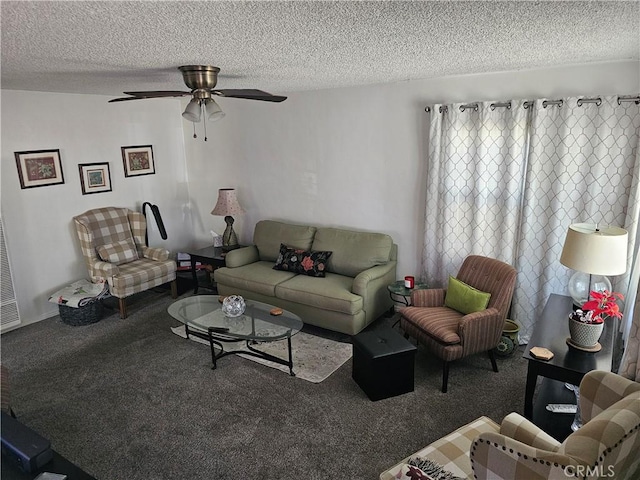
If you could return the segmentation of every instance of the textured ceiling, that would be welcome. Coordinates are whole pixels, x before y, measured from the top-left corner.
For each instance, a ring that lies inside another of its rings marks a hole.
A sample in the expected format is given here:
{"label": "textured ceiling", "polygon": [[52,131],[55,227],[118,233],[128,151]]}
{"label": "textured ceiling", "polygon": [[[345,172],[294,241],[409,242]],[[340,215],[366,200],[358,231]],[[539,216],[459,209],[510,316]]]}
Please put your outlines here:
{"label": "textured ceiling", "polygon": [[118,95],[125,90],[184,89],[178,65],[205,64],[221,67],[217,88],[259,88],[275,93],[430,78],[450,75],[525,69],[560,65],[640,58],[640,3],[636,1],[577,2],[549,1],[484,2],[480,1],[286,2],[160,2],[121,1],[103,2],[2,1],[0,5],[1,25],[1,87],[7,89]]}

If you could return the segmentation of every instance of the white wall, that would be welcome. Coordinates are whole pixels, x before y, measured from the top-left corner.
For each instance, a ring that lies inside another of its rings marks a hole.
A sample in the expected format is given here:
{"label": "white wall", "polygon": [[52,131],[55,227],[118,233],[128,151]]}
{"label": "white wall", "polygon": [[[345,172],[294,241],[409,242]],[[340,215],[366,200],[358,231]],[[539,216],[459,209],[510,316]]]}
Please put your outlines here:
{"label": "white wall", "polygon": [[[389,233],[399,246],[398,276],[418,274],[422,248],[424,205],[424,166],[427,118],[423,107],[433,103],[608,94],[637,94],[640,90],[639,62],[612,62],[550,69],[461,76],[391,84],[296,93],[280,104],[233,99],[220,99],[219,103],[228,116],[210,126],[208,143],[192,140],[192,130],[185,130],[188,170],[198,178],[190,182],[193,203],[211,209],[215,202],[215,188],[227,186],[238,187],[238,197],[248,214],[237,219],[237,229],[241,242],[250,243],[254,224],[260,219],[273,218],[295,222],[347,227]],[[224,229],[223,219],[207,218],[208,212],[198,212],[205,221],[196,224],[195,235],[204,242],[211,225]],[[207,179],[202,175],[213,163],[219,174]]]}
{"label": "white wall", "polygon": [[[109,97],[13,91],[3,90],[1,99],[2,123],[1,166],[1,207],[19,311],[24,325],[57,314],[57,306],[47,301],[50,294],[73,281],[87,277],[71,217],[89,209],[104,206],[121,206],[140,211],[142,202],[148,201],[159,206],[169,238],[163,242],[151,215],[149,234],[149,244],[175,250],[191,242],[188,187],[184,153],[181,103],[177,100],[155,100],[107,104]],[[65,184],[21,190],[13,152],[59,148]],[[130,145],[153,145],[156,174],[125,178],[120,147]],[[82,195],[78,163],[108,162],[110,167],[112,192]]]}
{"label": "white wall", "polygon": [[[399,245],[399,276],[419,272],[423,225],[426,104],[443,102],[606,94],[634,94],[640,92],[640,65],[636,62],[614,62],[603,64],[434,79],[364,87],[294,93],[282,104],[223,98],[218,101],[228,116],[208,126],[208,142],[203,141],[202,125],[197,126],[198,139],[193,139],[192,123],[182,121],[180,114],[186,102],[172,99],[146,100],[107,105],[108,97],[11,91],[2,90],[1,205],[19,309],[24,325],[58,313],[55,305],[46,302],[49,295],[60,287],[86,276],[71,218],[91,208],[110,205],[139,209],[144,200],[159,205],[168,231],[168,240],[163,242],[151,221],[150,244],[175,251],[211,244],[210,230],[224,231],[224,219],[209,214],[215,204],[218,188],[235,187],[247,214],[236,219],[236,229],[243,243],[251,242],[254,223],[263,218],[276,218],[295,222],[337,226],[389,233]],[[60,148],[66,184],[20,190],[14,156],[14,151]],[[120,146],[153,144],[157,174],[125,179]],[[77,164],[95,162],[110,162],[113,192],[82,196]]]}

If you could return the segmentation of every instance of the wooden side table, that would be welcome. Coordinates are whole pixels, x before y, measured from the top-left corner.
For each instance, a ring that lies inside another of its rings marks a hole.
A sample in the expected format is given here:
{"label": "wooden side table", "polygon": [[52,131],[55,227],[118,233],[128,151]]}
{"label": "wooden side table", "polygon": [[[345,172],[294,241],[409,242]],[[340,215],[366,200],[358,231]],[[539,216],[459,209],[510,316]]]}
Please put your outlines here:
{"label": "wooden side table", "polygon": [[209,246],[198,250],[186,252],[190,255],[191,269],[194,287],[194,294],[197,294],[200,287],[209,289],[217,293],[217,287],[212,281],[207,284],[200,284],[197,275],[196,263],[199,262],[203,265],[211,265],[213,271],[217,268],[223,267],[226,265],[225,261],[226,251],[224,251],[222,247]]}

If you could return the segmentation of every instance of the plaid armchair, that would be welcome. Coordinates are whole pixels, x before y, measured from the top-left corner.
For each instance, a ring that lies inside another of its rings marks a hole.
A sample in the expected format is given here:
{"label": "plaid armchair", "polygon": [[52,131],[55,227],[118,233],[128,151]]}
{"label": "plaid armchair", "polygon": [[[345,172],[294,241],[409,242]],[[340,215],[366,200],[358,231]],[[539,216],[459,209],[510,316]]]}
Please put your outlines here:
{"label": "plaid armchair", "polygon": [[111,295],[119,299],[120,316],[125,319],[127,315],[125,298],[132,295],[166,283],[171,282],[172,297],[177,297],[176,271],[176,263],[169,259],[169,253],[166,249],[148,247],[145,240],[146,222],[144,215],[125,208],[106,207],[90,210],[73,218],[82,251],[91,281],[95,283],[107,281]]}
{"label": "plaid armchair", "polygon": [[457,275],[457,279],[478,290],[491,294],[488,304],[485,310],[464,314],[445,306],[446,289],[434,289],[414,290],[411,294],[411,306],[401,308],[400,325],[408,339],[410,335],[443,361],[442,393],[447,392],[449,369],[450,362],[480,352],[488,352],[494,372],[498,372],[493,350],[499,343],[507,314],[511,304],[516,280],[516,270],[510,265],[495,259],[471,254],[465,259]]}
{"label": "plaid armchair", "polygon": [[[578,478],[582,479],[601,478],[632,479],[640,478],[640,384],[610,372],[592,371],[584,376],[580,386],[580,403],[583,426],[560,443],[517,413],[510,413],[499,425],[486,417],[482,417],[433,443],[380,475],[381,480],[421,478],[411,464],[429,463],[441,471],[462,478],[489,479],[525,479],[529,480]],[[411,472],[412,477],[405,475],[404,471]]]}

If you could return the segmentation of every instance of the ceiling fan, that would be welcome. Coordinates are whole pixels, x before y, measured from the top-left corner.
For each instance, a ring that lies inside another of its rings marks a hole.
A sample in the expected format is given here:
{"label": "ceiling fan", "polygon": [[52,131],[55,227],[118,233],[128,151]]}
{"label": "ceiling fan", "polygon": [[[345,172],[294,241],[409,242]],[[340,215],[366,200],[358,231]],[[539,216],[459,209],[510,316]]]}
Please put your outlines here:
{"label": "ceiling fan", "polygon": [[[216,96],[232,98],[239,98],[280,103],[288,97],[275,95],[256,89],[215,89],[217,82],[217,76],[220,71],[219,67],[202,65],[190,65],[177,67],[182,73],[184,82],[191,91],[157,91],[123,92],[128,97],[116,98],[108,101],[109,103],[141,99],[191,96],[192,98],[182,115],[186,119],[195,123],[200,122],[203,108],[207,116],[210,121],[218,120],[226,115],[212,97]],[[194,124],[194,139],[196,137]],[[206,125],[205,127],[205,142],[206,138]]]}

